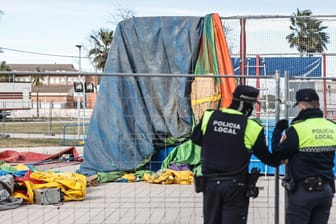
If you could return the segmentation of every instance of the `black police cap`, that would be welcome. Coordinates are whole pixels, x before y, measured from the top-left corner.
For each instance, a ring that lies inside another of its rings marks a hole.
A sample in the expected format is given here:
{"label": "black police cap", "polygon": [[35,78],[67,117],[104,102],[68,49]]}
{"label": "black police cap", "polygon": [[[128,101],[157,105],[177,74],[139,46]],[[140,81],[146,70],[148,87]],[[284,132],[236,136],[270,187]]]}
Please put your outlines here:
{"label": "black police cap", "polygon": [[259,103],[257,99],[259,94],[259,90],[258,89],[251,86],[245,85],[238,85],[233,93],[233,99],[236,100],[247,102],[255,102]]}
{"label": "black police cap", "polygon": [[317,93],[314,89],[310,88],[304,88],[306,89],[301,89],[296,92],[296,102],[295,106],[299,103],[297,102],[303,101],[310,102],[315,101],[319,101],[319,97]]}

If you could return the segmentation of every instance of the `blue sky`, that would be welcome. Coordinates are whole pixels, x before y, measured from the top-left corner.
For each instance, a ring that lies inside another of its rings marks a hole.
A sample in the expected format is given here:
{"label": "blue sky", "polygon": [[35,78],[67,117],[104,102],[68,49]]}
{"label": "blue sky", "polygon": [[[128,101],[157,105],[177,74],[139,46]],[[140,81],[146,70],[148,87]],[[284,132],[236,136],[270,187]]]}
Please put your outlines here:
{"label": "blue sky", "polygon": [[[0,9],[3,13],[0,17],[0,47],[10,49],[54,55],[62,55],[67,57],[59,57],[25,53],[3,49],[4,53],[0,53],[0,61],[5,61],[9,63],[70,63],[77,67],[78,65],[78,49],[74,45],[79,44],[84,46],[88,46],[89,35],[100,28],[109,28],[114,29],[115,25],[113,15],[117,15],[119,9],[124,9],[133,10],[135,16],[204,16],[207,14],[217,12],[221,16],[274,15],[292,15],[296,8],[312,10],[314,15],[331,15],[335,14],[334,6],[334,0],[325,0],[321,1],[313,0],[280,0],[276,1],[268,0],[251,1],[247,0],[129,0],[19,0],[3,0],[0,5]],[[83,70],[89,71],[93,69],[88,60],[82,59],[82,66]],[[82,52],[83,57],[86,53],[85,47]]]}

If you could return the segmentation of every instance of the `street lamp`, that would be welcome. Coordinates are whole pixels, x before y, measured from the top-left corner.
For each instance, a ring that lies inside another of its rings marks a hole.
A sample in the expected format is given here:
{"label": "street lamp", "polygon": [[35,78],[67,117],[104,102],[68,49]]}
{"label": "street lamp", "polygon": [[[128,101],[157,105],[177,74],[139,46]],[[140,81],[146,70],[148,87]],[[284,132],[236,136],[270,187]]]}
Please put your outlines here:
{"label": "street lamp", "polygon": [[78,63],[79,63],[78,68],[79,71],[81,71],[81,51],[82,45],[75,45],[79,50]]}
{"label": "street lamp", "polygon": [[[77,122],[77,126],[78,140],[80,137],[80,93],[77,93],[77,107],[78,115]],[[78,69],[79,73],[78,78],[78,82],[81,82],[81,77],[80,73],[81,71],[81,49],[82,45],[75,45],[78,49],[79,50],[78,61]]]}
{"label": "street lamp", "polygon": [[[84,80],[82,83],[80,72],[81,74],[81,51],[82,45],[75,45],[79,50],[79,80],[77,81],[81,82],[84,88],[83,89],[83,119],[82,130],[83,142],[84,144],[85,136],[85,128],[86,106],[86,91],[85,84],[86,80],[84,75]],[[80,124],[80,107],[78,106],[78,129],[81,129],[79,128]],[[78,101],[79,101],[78,105],[80,104],[80,97],[78,97]],[[78,132],[79,134],[79,131]]]}

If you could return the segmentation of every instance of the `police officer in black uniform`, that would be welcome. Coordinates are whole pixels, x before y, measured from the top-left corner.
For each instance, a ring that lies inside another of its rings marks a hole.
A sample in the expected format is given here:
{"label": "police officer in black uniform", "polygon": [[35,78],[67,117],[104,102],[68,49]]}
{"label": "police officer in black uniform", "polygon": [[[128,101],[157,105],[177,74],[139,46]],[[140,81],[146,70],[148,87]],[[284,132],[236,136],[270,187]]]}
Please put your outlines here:
{"label": "police officer in black uniform", "polygon": [[249,199],[246,195],[248,174],[248,166],[252,152],[263,162],[269,165],[276,166],[279,164],[268,150],[265,139],[264,130],[262,126],[257,122],[248,118],[251,114],[257,101],[259,90],[253,87],[241,85],[234,90],[232,103],[229,108],[220,110],[207,110],[203,115],[199,123],[194,129],[191,138],[194,143],[201,146],[201,163],[203,176],[206,177],[206,181],[203,193],[203,207],[204,223],[210,224],[219,224],[223,223],[242,224],[247,222],[247,218]]}
{"label": "police officer in black uniform", "polygon": [[[323,113],[319,108],[319,97],[314,89],[307,88],[297,91],[296,96],[296,104],[299,110],[299,114],[293,119],[289,128],[287,119],[278,121],[274,130],[272,137],[272,151],[282,160],[288,159],[287,169],[288,173],[286,178],[284,178],[283,185],[287,191],[286,224],[327,224],[332,204],[333,193],[335,192],[335,186],[333,169],[336,144],[336,125],[333,121],[323,118]],[[287,129],[284,134],[282,132]]]}

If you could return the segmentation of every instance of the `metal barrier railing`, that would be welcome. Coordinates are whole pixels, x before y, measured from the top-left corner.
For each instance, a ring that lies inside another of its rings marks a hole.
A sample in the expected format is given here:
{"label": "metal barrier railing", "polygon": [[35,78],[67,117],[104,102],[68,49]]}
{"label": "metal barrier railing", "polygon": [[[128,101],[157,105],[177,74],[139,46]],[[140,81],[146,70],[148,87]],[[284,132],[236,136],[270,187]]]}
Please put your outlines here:
{"label": "metal barrier railing", "polygon": [[[62,134],[63,136],[63,145],[84,145],[85,139],[86,139],[86,135],[80,133],[80,127],[86,128],[87,130],[88,124],[65,124],[63,128]],[[82,133],[87,133],[87,131],[86,131]]]}

